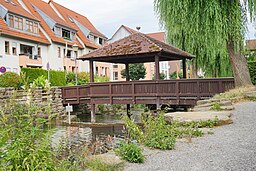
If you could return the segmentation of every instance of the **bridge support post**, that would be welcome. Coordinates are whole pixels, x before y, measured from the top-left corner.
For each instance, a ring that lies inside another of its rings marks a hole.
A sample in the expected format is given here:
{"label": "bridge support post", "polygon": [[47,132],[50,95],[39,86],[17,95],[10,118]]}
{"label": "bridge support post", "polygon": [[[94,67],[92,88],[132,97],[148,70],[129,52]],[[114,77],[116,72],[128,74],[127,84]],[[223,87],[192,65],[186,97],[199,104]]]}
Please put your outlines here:
{"label": "bridge support post", "polygon": [[[127,83],[130,79],[129,72],[129,64],[127,63],[125,64],[126,78]],[[127,115],[130,119],[131,116],[130,109],[130,104],[127,104]]]}
{"label": "bridge support post", "polygon": [[94,123],[96,122],[96,112],[95,107],[96,105],[95,104],[91,104],[91,122]]}
{"label": "bridge support post", "polygon": [[[90,73],[90,82],[93,83],[94,81],[94,67],[93,60],[91,60],[89,61]],[[94,123],[96,122],[96,116],[95,103],[94,105],[91,101],[91,122]]]}

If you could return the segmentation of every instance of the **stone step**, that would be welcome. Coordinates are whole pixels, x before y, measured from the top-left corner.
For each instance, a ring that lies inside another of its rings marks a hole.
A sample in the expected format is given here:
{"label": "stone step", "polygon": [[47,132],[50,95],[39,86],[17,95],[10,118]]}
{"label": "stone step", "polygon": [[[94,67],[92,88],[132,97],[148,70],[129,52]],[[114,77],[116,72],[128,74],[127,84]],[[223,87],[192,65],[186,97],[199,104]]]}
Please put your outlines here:
{"label": "stone step", "polygon": [[227,101],[212,102],[207,103],[203,104],[202,104],[195,106],[195,108],[208,107],[210,107],[214,105],[214,103],[217,103],[221,106],[228,106],[232,105],[232,102],[229,100],[225,100]]}
{"label": "stone step", "polygon": [[[210,109],[213,107],[211,106],[207,107],[196,107],[191,110],[196,112],[200,111],[215,111]],[[230,105],[226,106],[221,106],[221,108],[223,111],[227,111],[234,110],[234,106]]]}

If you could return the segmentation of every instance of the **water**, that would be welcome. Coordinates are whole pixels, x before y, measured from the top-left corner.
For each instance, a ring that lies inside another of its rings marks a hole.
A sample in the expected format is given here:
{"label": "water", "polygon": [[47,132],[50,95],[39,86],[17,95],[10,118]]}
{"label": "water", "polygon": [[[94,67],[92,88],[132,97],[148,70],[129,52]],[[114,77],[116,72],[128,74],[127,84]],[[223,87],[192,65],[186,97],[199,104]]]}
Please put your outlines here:
{"label": "water", "polygon": [[[103,141],[109,136],[119,138],[123,138],[123,132],[124,124],[122,120],[122,115],[112,115],[108,114],[96,115],[96,123],[91,125],[90,121],[91,119],[89,114],[78,115],[78,121],[79,119],[80,123],[76,123],[75,126],[56,126],[55,129],[54,133],[52,136],[52,143],[53,147],[57,147],[60,143],[61,142],[68,145],[69,146],[74,146],[72,145],[78,146],[86,144],[91,144],[97,140],[101,140]],[[141,111],[132,111],[133,115],[132,117],[135,122],[139,122],[140,121],[140,117]]]}

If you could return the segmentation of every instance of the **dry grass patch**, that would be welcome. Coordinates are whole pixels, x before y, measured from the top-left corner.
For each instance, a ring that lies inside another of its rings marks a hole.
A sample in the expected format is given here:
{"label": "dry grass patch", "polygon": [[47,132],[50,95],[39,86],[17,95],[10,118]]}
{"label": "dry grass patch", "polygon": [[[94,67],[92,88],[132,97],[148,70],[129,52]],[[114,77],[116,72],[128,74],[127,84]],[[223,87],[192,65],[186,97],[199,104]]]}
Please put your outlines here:
{"label": "dry grass patch", "polygon": [[247,95],[245,94],[256,91],[256,86],[249,86],[247,87],[241,87],[230,90],[224,93],[219,94],[214,96],[213,99],[235,99],[234,102],[238,102],[245,101],[249,100]]}

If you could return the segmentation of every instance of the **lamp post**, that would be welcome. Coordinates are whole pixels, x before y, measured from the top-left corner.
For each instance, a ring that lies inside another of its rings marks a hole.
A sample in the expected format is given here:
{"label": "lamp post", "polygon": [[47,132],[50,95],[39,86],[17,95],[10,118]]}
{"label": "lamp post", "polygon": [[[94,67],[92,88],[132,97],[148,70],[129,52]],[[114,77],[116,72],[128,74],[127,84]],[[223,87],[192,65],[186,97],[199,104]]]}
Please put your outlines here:
{"label": "lamp post", "polygon": [[[72,46],[72,48],[74,52],[75,67],[75,77],[76,85],[78,85],[78,81],[77,70],[77,62],[76,58],[77,60],[78,51],[78,46],[79,45],[75,44]],[[75,53],[76,51],[77,53]]]}

